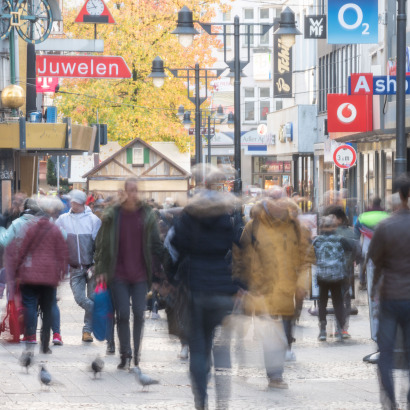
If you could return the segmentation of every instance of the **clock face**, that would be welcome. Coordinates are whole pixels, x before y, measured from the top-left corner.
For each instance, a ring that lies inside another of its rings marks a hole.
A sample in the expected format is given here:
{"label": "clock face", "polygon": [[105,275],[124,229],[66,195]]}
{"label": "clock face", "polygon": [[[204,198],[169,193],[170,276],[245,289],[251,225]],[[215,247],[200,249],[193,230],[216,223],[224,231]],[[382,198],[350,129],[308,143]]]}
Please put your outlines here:
{"label": "clock face", "polygon": [[87,12],[91,15],[100,15],[103,13],[104,9],[104,3],[100,0],[89,0],[86,6]]}

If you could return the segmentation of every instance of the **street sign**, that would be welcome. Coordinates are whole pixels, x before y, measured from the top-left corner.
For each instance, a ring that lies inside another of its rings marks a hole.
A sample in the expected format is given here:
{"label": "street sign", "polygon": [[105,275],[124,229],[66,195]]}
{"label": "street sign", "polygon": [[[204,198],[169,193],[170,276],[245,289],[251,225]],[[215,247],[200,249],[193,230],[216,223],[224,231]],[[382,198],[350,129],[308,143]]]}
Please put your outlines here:
{"label": "street sign", "polygon": [[328,34],[327,36],[329,44],[378,44],[378,0],[328,0]]}
{"label": "street sign", "polygon": [[362,132],[371,131],[373,127],[372,118],[372,97],[365,95],[330,94],[328,94],[327,97],[328,119],[328,132]]}
{"label": "street sign", "polygon": [[83,78],[131,78],[131,73],[123,58],[115,56],[79,56],[57,55],[36,55],[36,73],[38,77],[60,77]]}
{"label": "street sign", "polygon": [[[396,76],[391,75],[387,76],[374,76],[370,73],[366,73],[364,74],[352,74],[350,77],[349,75],[348,84],[349,95],[395,95],[397,88]],[[408,72],[406,75],[406,80],[405,90],[406,94],[410,94],[410,77]]]}
{"label": "street sign", "polygon": [[106,24],[115,24],[115,21],[113,17],[105,3],[104,0],[87,0],[74,22],[81,23]]}
{"label": "street sign", "polygon": [[355,150],[352,146],[345,144],[346,145],[342,145],[335,149],[333,156],[333,160],[336,166],[342,169],[347,169],[355,165],[357,156]]}
{"label": "street sign", "polygon": [[[207,136],[208,134],[208,127],[201,127],[200,134],[204,136]],[[189,134],[190,136],[195,135],[195,128],[189,128]],[[213,135],[215,134],[215,127],[210,127],[210,134]]]}

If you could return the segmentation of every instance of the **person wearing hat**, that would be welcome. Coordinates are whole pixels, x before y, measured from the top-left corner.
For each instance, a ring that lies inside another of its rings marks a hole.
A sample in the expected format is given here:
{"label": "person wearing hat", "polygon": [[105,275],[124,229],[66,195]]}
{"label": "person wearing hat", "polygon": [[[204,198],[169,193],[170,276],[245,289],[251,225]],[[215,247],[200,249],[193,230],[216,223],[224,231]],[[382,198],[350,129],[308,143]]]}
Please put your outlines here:
{"label": "person wearing hat", "polygon": [[56,222],[57,225],[65,230],[67,234],[67,243],[69,251],[69,258],[70,284],[76,303],[85,310],[84,323],[82,338],[82,342],[92,342],[92,318],[93,306],[94,278],[89,278],[87,273],[94,262],[95,239],[101,226],[101,221],[98,217],[94,215],[89,207],[85,205],[87,198],[85,193],[79,190],[73,190],[69,193],[71,208],[69,212],[61,215]]}

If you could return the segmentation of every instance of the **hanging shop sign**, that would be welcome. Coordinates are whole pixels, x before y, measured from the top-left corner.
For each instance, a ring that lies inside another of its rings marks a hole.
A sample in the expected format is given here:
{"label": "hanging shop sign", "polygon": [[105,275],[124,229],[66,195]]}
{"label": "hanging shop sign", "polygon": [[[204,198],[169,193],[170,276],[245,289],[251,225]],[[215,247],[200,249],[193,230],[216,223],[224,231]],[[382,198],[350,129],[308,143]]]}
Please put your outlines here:
{"label": "hanging shop sign", "polygon": [[347,169],[355,165],[357,157],[356,151],[355,150],[352,146],[346,144],[339,146],[334,152],[333,156],[333,160],[336,166],[342,169]]}
{"label": "hanging shop sign", "polygon": [[274,74],[273,78],[274,82],[274,98],[292,98],[292,49],[283,44],[282,40],[280,36],[274,36]]}
{"label": "hanging shop sign", "polygon": [[104,24],[115,24],[115,21],[107,6],[103,0],[87,0],[85,4],[84,4],[75,20],[76,23],[81,23]]}
{"label": "hanging shop sign", "polygon": [[58,55],[36,55],[36,71],[37,77],[60,77],[83,78],[131,78],[131,73],[123,58],[116,56],[80,56]]}
{"label": "hanging shop sign", "polygon": [[[374,76],[370,73],[365,73],[361,74],[352,74],[350,77],[349,75],[348,84],[349,95],[395,95],[397,90],[397,85],[396,76]],[[410,94],[410,73],[408,73],[406,77],[406,94]]]}
{"label": "hanging shop sign", "polygon": [[328,0],[328,23],[327,36],[329,44],[378,44],[378,0]]}
{"label": "hanging shop sign", "polygon": [[36,92],[39,93],[54,93],[58,84],[59,84],[59,79],[54,77],[38,77],[36,80]]}
{"label": "hanging shop sign", "polygon": [[304,21],[304,39],[326,39],[326,33],[327,27],[326,15],[311,15],[309,16],[305,16]]}
{"label": "hanging shop sign", "polygon": [[373,130],[372,119],[372,97],[365,95],[330,94],[327,95],[328,117],[328,132],[364,132]]}

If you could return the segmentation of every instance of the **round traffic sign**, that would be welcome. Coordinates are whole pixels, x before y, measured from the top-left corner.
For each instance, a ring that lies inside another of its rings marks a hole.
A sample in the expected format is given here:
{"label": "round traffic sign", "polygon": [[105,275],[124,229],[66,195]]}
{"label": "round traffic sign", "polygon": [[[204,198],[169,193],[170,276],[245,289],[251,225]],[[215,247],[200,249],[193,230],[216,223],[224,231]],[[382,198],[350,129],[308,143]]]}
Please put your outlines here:
{"label": "round traffic sign", "polygon": [[342,145],[335,149],[333,156],[333,159],[336,166],[342,169],[347,169],[355,165],[357,156],[355,150],[352,146],[348,145]]}

